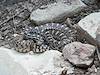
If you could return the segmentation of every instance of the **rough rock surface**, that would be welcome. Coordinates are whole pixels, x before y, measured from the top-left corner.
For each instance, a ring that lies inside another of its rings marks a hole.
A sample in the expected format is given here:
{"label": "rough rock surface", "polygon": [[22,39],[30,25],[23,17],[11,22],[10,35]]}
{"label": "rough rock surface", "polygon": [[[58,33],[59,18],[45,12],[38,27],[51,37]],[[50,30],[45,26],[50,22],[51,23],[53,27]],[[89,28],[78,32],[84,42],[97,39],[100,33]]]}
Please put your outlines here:
{"label": "rough rock surface", "polygon": [[64,61],[63,56],[62,58],[62,53],[59,52],[54,50],[47,51],[41,54],[33,54],[31,55],[30,53],[24,54],[18,53],[13,50],[5,49],[7,48],[0,47],[0,75],[20,75],[18,74],[23,75],[59,75],[62,71],[66,69],[66,70],[71,69],[71,65],[68,62]]}
{"label": "rough rock surface", "polygon": [[80,20],[78,23],[78,25],[84,29],[86,31],[94,38],[96,38],[96,33],[97,29],[100,25],[100,12],[96,12],[94,13],[93,13]]}
{"label": "rough rock surface", "polygon": [[[99,44],[100,44],[100,26],[98,26],[96,33],[96,39]],[[100,48],[99,50],[100,46],[97,47],[99,47],[97,51],[98,57],[100,61]]]}
{"label": "rough rock surface", "polygon": [[100,25],[97,29],[96,34],[96,41],[97,39],[100,43]]}
{"label": "rough rock surface", "polygon": [[83,44],[79,42],[75,42],[71,43],[65,46],[63,50],[64,59],[70,60],[68,61],[70,62],[74,65],[76,65],[78,67],[86,68],[92,64],[94,59],[93,57],[92,57],[95,51],[95,47],[91,45],[87,44]]}
{"label": "rough rock surface", "polygon": [[[100,38],[100,28],[99,30],[100,26],[100,12],[94,12],[96,13],[92,13],[84,18],[78,22],[78,25],[87,32],[95,39],[99,42]],[[99,48],[97,51],[99,59],[100,61],[100,53]]]}
{"label": "rough rock surface", "polygon": [[30,16],[30,20],[31,20],[35,23],[39,25],[39,24],[43,24],[49,22],[61,22],[66,19],[66,17],[72,16],[73,15],[77,12],[84,8],[85,7],[87,6],[83,3],[79,1],[81,0],[73,0],[69,2],[71,3],[69,4],[68,4],[61,2],[58,1],[57,3],[50,4],[46,6],[42,6],[36,10],[32,12]]}

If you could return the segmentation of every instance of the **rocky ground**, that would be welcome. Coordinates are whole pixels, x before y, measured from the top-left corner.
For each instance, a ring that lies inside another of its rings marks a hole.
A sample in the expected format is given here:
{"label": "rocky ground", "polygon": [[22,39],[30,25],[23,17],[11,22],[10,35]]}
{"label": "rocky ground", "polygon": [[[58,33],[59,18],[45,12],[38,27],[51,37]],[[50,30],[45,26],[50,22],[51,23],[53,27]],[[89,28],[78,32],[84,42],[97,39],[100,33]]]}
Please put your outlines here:
{"label": "rocky ground", "polygon": [[[8,44],[8,40],[9,42],[12,38],[11,37],[12,35],[17,33],[21,33],[23,27],[27,26],[25,25],[33,26],[33,25],[29,18],[32,11],[34,11],[39,8],[43,5],[45,5],[60,1],[60,0],[5,0],[0,0],[0,46],[6,46],[4,47],[10,48]],[[70,20],[72,25],[74,26],[74,24],[76,24],[82,19],[88,15],[95,12],[100,12],[100,8],[99,4],[95,4],[98,2],[94,3],[96,2],[92,2],[93,4],[86,2],[86,0],[84,0],[87,5],[90,5],[88,6],[79,12],[75,14],[72,16],[68,17]],[[100,65],[98,57],[96,53],[95,52],[94,58],[95,56],[95,60],[93,62],[92,66],[88,66],[90,67],[87,69],[80,68],[75,66],[74,68],[75,68],[73,72],[74,73],[71,73],[67,74],[66,71],[63,71],[61,75],[97,75],[97,71],[99,71],[100,67]],[[87,41],[83,38],[81,41],[81,42],[86,43]],[[62,1],[66,2],[68,0],[61,0]],[[64,23],[67,21],[64,21],[60,23]],[[89,0],[91,1],[93,0]],[[78,38],[77,40],[79,40]]]}

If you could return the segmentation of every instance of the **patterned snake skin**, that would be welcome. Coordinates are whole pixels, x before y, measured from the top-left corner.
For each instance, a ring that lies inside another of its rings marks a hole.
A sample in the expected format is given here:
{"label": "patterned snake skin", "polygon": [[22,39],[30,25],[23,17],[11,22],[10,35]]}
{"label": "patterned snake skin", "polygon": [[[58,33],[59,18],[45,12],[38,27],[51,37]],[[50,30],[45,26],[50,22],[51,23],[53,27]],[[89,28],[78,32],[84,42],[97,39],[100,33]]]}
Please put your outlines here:
{"label": "patterned snake skin", "polygon": [[42,43],[33,39],[34,40],[30,39],[26,39],[23,34],[17,34],[17,36],[15,36],[13,40],[13,45],[15,46],[13,46],[15,50],[21,53],[26,53],[32,51],[35,53],[41,53],[47,50],[49,50],[49,47],[46,45],[45,45]]}
{"label": "patterned snake skin", "polygon": [[50,23],[43,25],[39,26],[32,28],[34,27],[29,27],[29,26],[23,29],[23,34],[24,32],[22,40],[18,41],[15,45],[15,49],[19,52],[23,52],[21,53],[32,51],[35,53],[39,53],[43,52],[47,50],[54,49],[52,50],[57,50],[61,51],[64,46],[69,43],[73,41],[75,39],[71,37],[73,37],[73,33],[72,30],[69,29],[66,25],[62,25],[57,23]]}
{"label": "patterned snake skin", "polygon": [[63,25],[55,23],[49,23],[47,24],[35,27],[34,28],[32,27],[27,26],[27,27],[23,29],[23,34],[18,34],[18,35],[14,37],[13,43],[15,50],[22,53],[26,53],[32,51],[35,53],[41,53],[46,51],[47,50],[54,49],[52,50],[57,50],[61,51],[65,45],[75,40],[73,37],[74,37],[73,35],[74,33],[65,25]]}

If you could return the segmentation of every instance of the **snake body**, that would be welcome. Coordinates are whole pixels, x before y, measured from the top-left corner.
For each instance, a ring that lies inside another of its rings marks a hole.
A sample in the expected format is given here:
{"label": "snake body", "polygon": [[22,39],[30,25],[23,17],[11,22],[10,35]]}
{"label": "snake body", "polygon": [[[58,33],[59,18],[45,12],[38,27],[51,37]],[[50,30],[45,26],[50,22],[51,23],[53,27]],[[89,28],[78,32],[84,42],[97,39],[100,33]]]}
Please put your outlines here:
{"label": "snake body", "polygon": [[[26,39],[23,34],[17,34],[19,35],[15,36],[12,43],[13,43],[13,46],[15,50],[21,53],[26,53],[32,51],[35,53],[41,53],[47,50],[49,50],[49,47],[48,46],[43,44],[44,43],[41,43],[41,39],[38,40],[38,41],[33,39],[29,39],[29,38]],[[41,38],[40,36],[39,38]],[[38,38],[38,37],[37,36],[37,38]],[[40,41],[39,41],[39,40],[40,40]]]}
{"label": "snake body", "polygon": [[[33,51],[35,53],[39,53],[43,52],[47,50],[53,49],[54,50],[59,50],[61,51],[65,44],[66,45],[68,43],[69,43],[73,40],[75,39],[71,37],[73,37],[72,29],[71,31],[66,25],[64,25],[56,23],[50,23],[43,25],[34,27],[33,29],[33,27],[29,27],[29,26],[23,29],[23,34],[24,32],[23,36],[23,40],[19,41],[23,43],[16,43],[16,47],[15,45],[17,51],[22,52],[22,53],[25,52]],[[23,48],[21,48],[17,47],[19,46]],[[23,42],[24,40],[24,44]],[[27,45],[28,44],[30,45]],[[24,47],[25,46],[27,47]],[[21,50],[22,49],[24,50]]]}

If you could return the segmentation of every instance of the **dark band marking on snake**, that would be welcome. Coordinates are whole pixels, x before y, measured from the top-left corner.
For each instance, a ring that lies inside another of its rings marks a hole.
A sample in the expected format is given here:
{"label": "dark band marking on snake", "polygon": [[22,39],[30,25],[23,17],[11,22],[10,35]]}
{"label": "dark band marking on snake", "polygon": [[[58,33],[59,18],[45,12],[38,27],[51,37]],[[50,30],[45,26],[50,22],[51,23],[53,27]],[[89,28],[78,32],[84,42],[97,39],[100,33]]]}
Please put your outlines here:
{"label": "dark band marking on snake", "polygon": [[[24,48],[22,51],[21,48],[16,47],[18,51],[23,53],[24,52],[34,51],[32,52],[36,53],[41,53],[47,50],[53,49],[54,50],[58,50],[62,51],[61,50],[64,46],[65,45],[71,42],[73,41],[71,40],[75,40],[71,37],[73,37],[73,34],[71,33],[72,31],[65,25],[60,24],[56,23],[50,23],[43,25],[35,27],[36,28],[31,27],[27,26],[29,27],[24,28],[23,32],[24,34],[23,33],[24,37],[23,35],[24,44],[22,40],[21,42],[23,43],[16,43],[18,44],[23,48]],[[29,47],[30,47],[28,51],[26,48],[25,50],[24,46],[28,46],[27,44],[29,44]],[[28,41],[29,43],[27,43]]]}
{"label": "dark band marking on snake", "polygon": [[[33,51],[34,53],[41,53],[44,52],[44,51],[49,50],[49,47],[46,45],[43,44],[43,42],[41,42],[42,40],[40,39],[39,40],[34,40],[34,39],[26,39],[26,38],[24,38],[24,35],[21,34],[20,35],[18,34],[16,37],[14,37],[14,39],[13,39],[13,46],[14,46],[14,48],[17,51],[21,53],[27,53],[27,52]],[[40,40],[40,41],[39,41]]]}
{"label": "dark band marking on snake", "polygon": [[[61,48],[68,43],[72,42],[73,38],[69,38],[73,36],[73,34],[71,34],[71,30],[65,25],[63,25],[55,23],[48,23],[48,24],[35,27],[36,28],[28,27],[24,29],[24,33],[25,37],[27,40],[30,39],[36,42],[34,43],[36,44],[34,48],[33,49],[32,48],[33,52],[37,53],[46,51],[46,49],[50,50],[49,49],[59,50],[63,49]],[[44,48],[42,50],[39,48]],[[43,46],[45,47],[42,47]]]}

